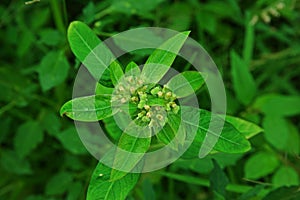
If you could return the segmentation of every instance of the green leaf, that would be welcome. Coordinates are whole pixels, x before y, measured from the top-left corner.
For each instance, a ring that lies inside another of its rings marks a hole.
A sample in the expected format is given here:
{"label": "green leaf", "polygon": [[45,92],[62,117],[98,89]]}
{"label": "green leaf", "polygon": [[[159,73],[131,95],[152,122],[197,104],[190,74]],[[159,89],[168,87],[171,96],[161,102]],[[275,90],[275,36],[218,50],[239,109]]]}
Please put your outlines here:
{"label": "green leaf", "polygon": [[39,80],[42,87],[43,91],[46,91],[62,83],[67,77],[69,68],[70,68],[69,64],[65,56],[62,52],[56,52],[52,51],[54,52],[49,52],[42,60],[39,66],[38,70],[39,76]]}
{"label": "green leaf", "polygon": [[11,172],[20,175],[25,175],[32,174],[33,172],[32,170],[29,162],[28,159],[21,158],[17,153],[13,151],[1,150],[1,160],[0,160],[2,168],[9,172]]}
{"label": "green leaf", "polygon": [[272,178],[272,182],[276,188],[277,187],[286,186],[299,185],[299,177],[297,173],[293,168],[285,166],[282,166],[276,171]]}
{"label": "green leaf", "polygon": [[48,195],[58,195],[62,194],[67,191],[68,186],[71,184],[73,178],[72,174],[71,174],[67,172],[59,172],[59,173],[52,177],[48,182],[46,186],[46,191],[44,192]]}
{"label": "green leaf", "polygon": [[141,15],[141,16],[145,17],[146,13],[147,13],[157,7],[163,0],[145,0],[142,2],[137,1],[133,0],[114,0],[112,4],[111,8],[113,11],[117,11],[128,15],[137,14]]}
{"label": "green leaf", "polygon": [[44,110],[43,113],[43,117],[41,119],[41,124],[44,130],[50,135],[54,136],[59,134],[60,133],[60,129],[62,124],[61,123],[61,119],[59,117],[58,113],[48,110]]}
{"label": "green leaf", "polygon": [[101,84],[97,82],[96,85],[95,94],[98,95],[112,95],[114,89],[112,88],[111,88],[104,86]]}
{"label": "green leaf", "polygon": [[87,25],[83,23],[78,21],[74,21],[69,25],[68,32],[68,39],[72,51],[75,55],[83,64],[97,81],[100,80],[101,76],[107,68],[111,63],[111,62],[115,60],[113,55],[109,49],[106,46],[95,34]]}
{"label": "green leaf", "polygon": [[84,21],[88,24],[94,21],[95,16],[96,12],[96,8],[94,3],[91,0],[83,9],[83,17]]}
{"label": "green leaf", "polygon": [[231,59],[231,73],[233,80],[233,85],[235,93],[239,101],[245,105],[248,105],[252,100],[256,93],[256,87],[255,82],[248,68],[246,63],[235,51],[231,51],[230,57]]}
{"label": "green leaf", "polygon": [[111,105],[110,97],[109,97],[105,95],[93,95],[91,96],[81,97],[73,99],[67,102],[61,107],[60,112],[61,115],[65,115],[74,120],[90,122],[101,120],[112,115],[113,115]]}
{"label": "green leaf", "polygon": [[113,85],[116,86],[118,82],[124,74],[122,69],[120,65],[116,62],[114,62],[110,65],[109,70],[110,68],[110,74]]}
{"label": "green leaf", "polygon": [[43,142],[43,131],[39,123],[35,121],[29,121],[18,127],[17,133],[14,138],[14,146],[17,153],[21,158],[23,158],[31,153],[33,149],[35,149],[39,143]]}
{"label": "green leaf", "polygon": [[288,142],[290,131],[288,125],[287,120],[281,117],[276,116],[272,116],[268,115],[263,120],[263,126],[265,130],[264,136],[268,142],[278,149],[283,150],[287,149],[289,145]]}
{"label": "green leaf", "polygon": [[80,138],[75,128],[74,127],[70,127],[72,128],[69,128],[57,135],[56,136],[60,141],[64,147],[66,149],[70,151],[71,153],[79,155],[82,154],[86,154],[87,152],[87,151]]}
{"label": "green leaf", "polygon": [[61,44],[63,44],[64,40],[64,36],[58,30],[52,29],[42,29],[39,34],[40,34],[41,39],[39,40],[43,43],[49,46],[55,46]]}
{"label": "green leaf", "polygon": [[272,191],[266,196],[262,199],[265,200],[298,200],[300,199],[300,195],[299,186],[294,186],[290,187],[282,187]]}
{"label": "green leaf", "polygon": [[253,123],[242,119],[237,117],[229,116],[227,114],[226,119],[226,121],[233,125],[236,129],[240,132],[248,139],[252,137],[253,137],[259,133],[263,131],[263,129],[257,125]]}
{"label": "green leaf", "polygon": [[169,39],[165,42],[152,53],[147,60],[142,71],[142,76],[150,83],[157,83],[167,72],[174,61],[177,55],[177,54],[183,45],[188,36],[190,32],[188,30],[187,32],[183,32],[176,35]]}
{"label": "green leaf", "polygon": [[228,185],[229,181],[226,175],[222,170],[221,168],[215,160],[213,160],[213,163],[214,167],[210,175],[210,183],[211,189],[213,189],[216,194],[217,192],[217,195],[221,196],[221,199],[225,199],[226,195],[226,186]]}
{"label": "green leaf", "polygon": [[154,186],[149,179],[144,179],[143,181],[142,190],[144,195],[142,196],[144,196],[144,200],[152,200],[157,199],[156,197],[156,193],[154,189]]}
{"label": "green leaf", "polygon": [[122,135],[122,131],[119,126],[115,121],[114,117],[109,117],[104,119],[103,118],[104,125],[108,135],[109,135],[111,139],[112,138],[114,142],[117,142],[121,136]]}
{"label": "green leaf", "polygon": [[250,60],[251,62],[253,55],[253,54],[255,34],[255,25],[252,23],[251,22],[252,17],[253,17],[251,13],[247,11],[246,13],[245,28],[244,49],[243,47],[243,58],[249,69]]}
{"label": "green leaf", "polygon": [[116,199],[120,200],[124,200],[128,194],[133,188],[137,182],[139,178],[140,175],[137,173],[129,173],[120,179],[113,181],[110,180],[111,171],[112,169],[108,167],[101,163],[101,161],[100,161],[94,171],[88,188],[87,196],[87,200],[93,200],[97,199],[106,200]]}
{"label": "green leaf", "polygon": [[205,83],[205,81],[200,73],[195,71],[187,71],[182,73],[175,75],[177,76],[172,77],[166,85],[175,95],[179,98],[185,97],[194,93]]}
{"label": "green leaf", "polygon": [[244,172],[245,170],[245,177],[250,179],[254,179],[255,180],[265,176],[271,173],[278,167],[279,163],[278,159],[277,158],[274,154],[266,152],[259,152],[255,154],[248,159],[245,165]]}
{"label": "green leaf", "polygon": [[130,75],[135,76],[139,76],[141,72],[139,66],[134,62],[132,61],[126,66],[125,71],[125,72],[129,74]]}
{"label": "green leaf", "polygon": [[191,145],[182,157],[187,158],[194,158],[198,157],[200,149],[205,138],[208,134],[212,137],[217,137],[217,142],[213,148],[214,150],[226,153],[243,153],[250,150],[251,146],[248,140],[246,140],[243,134],[236,129],[229,123],[225,121],[221,134],[219,135],[215,132],[209,129],[209,125],[212,119],[213,126],[217,125],[222,118],[217,116],[217,115],[205,110],[199,109],[195,109],[189,114],[192,118],[196,113],[192,113],[197,111],[200,115],[200,119],[199,124],[192,124],[186,121],[184,121],[186,125],[186,131],[188,132],[193,127],[197,127],[197,133]]}
{"label": "green leaf", "polygon": [[66,200],[70,200],[79,199],[83,192],[85,192],[85,188],[82,183],[83,182],[77,181],[79,182],[72,182],[68,187],[68,195],[66,199]]}
{"label": "green leaf", "polygon": [[[143,127],[136,125],[134,120],[126,129],[120,138],[118,143],[118,147],[114,153],[114,157],[113,168],[114,168],[111,173],[111,181],[114,181],[120,179],[133,169],[140,162],[150,146],[151,140],[151,129],[147,126]],[[135,134],[135,136],[130,135],[126,133]],[[141,135],[147,136],[149,137],[141,137]]]}
{"label": "green leaf", "polygon": [[300,114],[300,96],[288,96],[277,94],[266,94],[268,95],[259,96],[261,97],[257,98],[253,106],[253,108],[255,108],[261,111],[265,114],[273,116],[291,116],[295,115]]}
{"label": "green leaf", "polygon": [[240,200],[248,200],[255,199],[255,197],[257,197],[264,187],[264,185],[256,185],[256,186],[243,194],[237,199]]}
{"label": "green leaf", "polygon": [[[181,148],[179,147],[184,144],[185,139],[186,135],[186,131],[184,130],[184,126],[180,126],[181,122],[180,115],[170,114],[168,116],[168,120],[164,127],[156,134],[156,136],[160,142],[165,143],[163,144],[169,145],[170,143],[170,147],[176,151],[177,151]],[[178,137],[177,135],[178,133]]]}

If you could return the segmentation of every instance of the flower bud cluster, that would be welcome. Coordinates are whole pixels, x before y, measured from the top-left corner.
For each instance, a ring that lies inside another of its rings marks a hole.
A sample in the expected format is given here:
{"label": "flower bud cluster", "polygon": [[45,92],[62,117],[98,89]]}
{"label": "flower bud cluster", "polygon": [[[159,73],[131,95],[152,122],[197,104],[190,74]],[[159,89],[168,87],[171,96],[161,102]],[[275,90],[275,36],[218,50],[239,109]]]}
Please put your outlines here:
{"label": "flower bud cluster", "polygon": [[133,100],[138,101],[138,99],[131,99],[131,96],[136,92],[137,88],[141,87],[142,86],[144,82],[140,77],[134,76],[127,76],[123,78],[116,87],[112,97],[112,102],[119,104],[123,104]]}
{"label": "flower bud cluster", "polygon": [[166,123],[167,119],[166,114],[168,112],[178,113],[180,108],[175,101],[177,99],[175,94],[170,90],[157,84],[145,84],[143,80],[140,77],[126,76],[117,86],[114,93],[113,92],[112,101],[117,105],[121,105],[130,102],[137,106],[137,114],[134,118],[138,119],[147,124],[151,127],[156,126],[162,126]]}

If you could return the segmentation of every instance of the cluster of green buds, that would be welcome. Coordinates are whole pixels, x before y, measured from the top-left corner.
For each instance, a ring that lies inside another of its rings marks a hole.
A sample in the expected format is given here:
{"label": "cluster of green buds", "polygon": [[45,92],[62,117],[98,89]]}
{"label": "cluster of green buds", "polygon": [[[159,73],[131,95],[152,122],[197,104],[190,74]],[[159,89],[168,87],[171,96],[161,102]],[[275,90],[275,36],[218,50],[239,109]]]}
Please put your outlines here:
{"label": "cluster of green buds", "polygon": [[118,104],[123,104],[129,102],[132,95],[136,92],[137,88],[141,87],[142,86],[144,82],[140,77],[136,76],[125,76],[125,77],[121,79],[119,83],[116,87],[112,96],[112,102]]}
{"label": "cluster of green buds", "polygon": [[159,126],[163,126],[167,121],[167,112],[172,112],[176,114],[179,112],[180,107],[175,102],[177,98],[175,94],[170,90],[157,84],[147,84],[139,77],[129,76],[125,76],[118,84],[112,97],[112,101],[117,105],[121,105],[126,103],[130,103],[136,105],[137,110],[136,114],[134,118],[140,120],[144,123],[147,123],[150,127]]}
{"label": "cluster of green buds", "polygon": [[131,98],[132,102],[137,104],[137,108],[140,109],[136,119],[140,119],[144,122],[149,122],[149,126],[152,127],[158,126],[162,126],[168,121],[166,116],[168,112],[178,113],[180,107],[176,104],[175,99],[176,101],[176,96],[170,90],[165,87],[162,87],[156,84],[149,84],[139,88],[136,92]]}

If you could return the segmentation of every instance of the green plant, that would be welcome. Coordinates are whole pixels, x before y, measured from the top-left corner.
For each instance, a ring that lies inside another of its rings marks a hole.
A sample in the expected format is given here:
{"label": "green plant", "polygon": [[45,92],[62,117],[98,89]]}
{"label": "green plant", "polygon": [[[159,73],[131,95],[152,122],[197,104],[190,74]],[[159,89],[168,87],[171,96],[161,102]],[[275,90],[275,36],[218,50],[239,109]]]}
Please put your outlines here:
{"label": "green plant", "polygon": [[[95,95],[75,98],[65,103],[60,110],[61,115],[65,115],[74,120],[89,122],[103,120],[105,124],[113,124],[106,132],[107,136],[115,143],[118,148],[106,153],[95,169],[88,190],[87,199],[124,199],[137,182],[140,176],[139,171],[130,174],[133,169],[142,170],[144,154],[166,145],[170,145],[171,149],[176,152],[180,151],[188,140],[191,140],[188,148],[180,158],[187,159],[197,158],[206,135],[218,137],[218,133],[209,131],[209,124],[211,120],[222,120],[225,116],[219,116],[203,109],[188,106],[180,105],[179,100],[193,94],[205,84],[205,75],[195,71],[185,71],[173,77],[164,85],[160,85],[159,81],[168,71],[190,32],[183,32],[176,35],[165,42],[149,56],[142,70],[132,60],[124,69],[117,61],[113,60],[109,67],[103,66],[102,62],[94,53],[92,62],[87,62],[86,58],[101,42],[89,27],[81,22],[77,21],[71,23],[68,30],[68,39],[72,50],[76,57],[83,63],[95,78],[100,78],[96,71],[103,73],[97,84]],[[263,130],[256,125],[233,116],[227,116],[221,133],[211,153],[221,152],[226,153],[243,153],[251,149],[248,139]],[[120,115],[120,120],[124,119],[126,126],[123,131],[116,131],[117,125],[114,121],[113,115]],[[226,180],[223,185],[215,185],[213,188],[217,196],[225,196],[224,190],[227,184]],[[112,167],[105,166],[102,161],[112,157]],[[195,138],[190,138],[194,128],[196,132]],[[216,171],[221,171],[217,163],[215,163]],[[118,149],[125,150],[134,154],[127,154]],[[216,177],[212,177],[212,184],[216,183]],[[197,119],[193,121],[185,120],[190,118]],[[170,51],[161,50],[166,48]]]}

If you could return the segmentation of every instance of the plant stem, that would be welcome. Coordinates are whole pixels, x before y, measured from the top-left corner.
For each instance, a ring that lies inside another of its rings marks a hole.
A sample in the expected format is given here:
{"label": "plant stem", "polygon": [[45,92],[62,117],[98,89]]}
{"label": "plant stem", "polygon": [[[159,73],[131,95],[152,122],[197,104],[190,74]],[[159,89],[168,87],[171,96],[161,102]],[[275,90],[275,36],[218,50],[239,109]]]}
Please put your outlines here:
{"label": "plant stem", "polygon": [[51,0],[50,3],[52,10],[54,18],[54,21],[56,26],[58,30],[64,34],[66,33],[66,31],[65,24],[64,24],[61,10],[58,0]]}
{"label": "plant stem", "polygon": [[[183,175],[179,175],[174,173],[166,172],[155,172],[163,176],[176,180],[188,183],[202,186],[206,187],[210,187],[210,183],[209,180],[200,178],[198,177],[189,176]],[[228,184],[226,188],[229,191],[239,193],[244,193],[248,191],[253,188],[253,187],[245,185],[233,184]],[[268,191],[266,190],[262,193],[266,193]]]}

